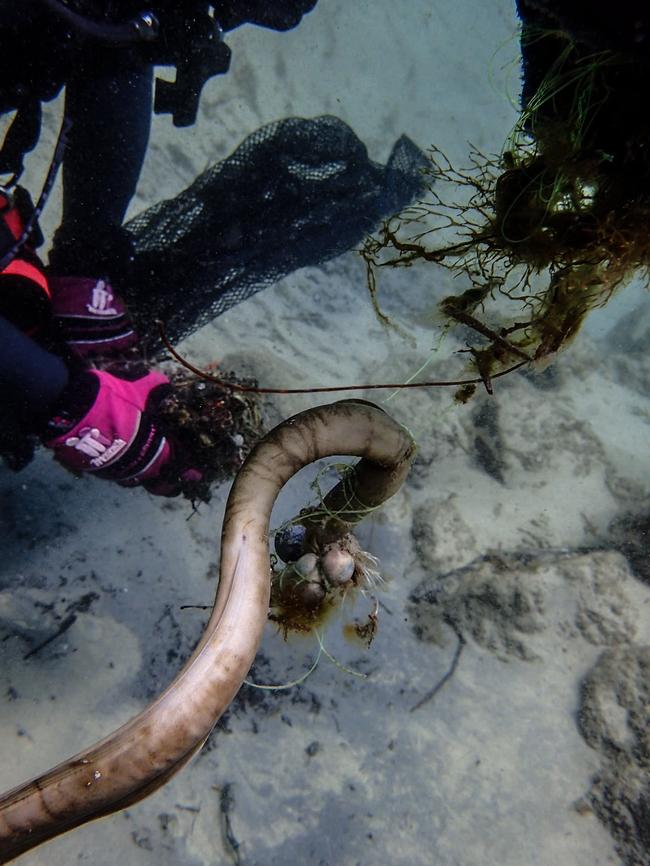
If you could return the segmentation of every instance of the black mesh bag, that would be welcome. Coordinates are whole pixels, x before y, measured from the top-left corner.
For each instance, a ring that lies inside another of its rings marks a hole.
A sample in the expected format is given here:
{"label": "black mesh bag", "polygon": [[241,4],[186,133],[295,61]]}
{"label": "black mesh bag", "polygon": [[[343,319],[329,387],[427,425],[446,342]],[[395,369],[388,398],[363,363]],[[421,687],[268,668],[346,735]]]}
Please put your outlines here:
{"label": "black mesh bag", "polygon": [[425,156],[405,135],[396,142],[386,167],[369,160],[366,148],[347,125],[335,117],[325,116],[314,119],[290,118],[265,126],[248,137],[231,156],[206,171],[178,196],[153,206],[125,225],[135,247],[134,271],[126,289],[121,287],[149,353],[161,348],[155,321],[161,319],[171,340],[176,342],[236,304],[298,268],[324,262],[355,246],[385,218],[399,211],[417,196],[424,186],[423,170],[428,163]]}

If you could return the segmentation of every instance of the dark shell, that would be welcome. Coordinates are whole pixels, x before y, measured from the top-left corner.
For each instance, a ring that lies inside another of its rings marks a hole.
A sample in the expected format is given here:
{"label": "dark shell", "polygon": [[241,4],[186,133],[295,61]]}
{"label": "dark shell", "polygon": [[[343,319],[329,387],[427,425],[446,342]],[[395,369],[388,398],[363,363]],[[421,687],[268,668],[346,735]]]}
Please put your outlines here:
{"label": "dark shell", "polygon": [[278,531],[275,536],[274,544],[277,555],[285,562],[294,562],[303,554],[306,535],[306,531],[305,527],[299,524],[292,524]]}

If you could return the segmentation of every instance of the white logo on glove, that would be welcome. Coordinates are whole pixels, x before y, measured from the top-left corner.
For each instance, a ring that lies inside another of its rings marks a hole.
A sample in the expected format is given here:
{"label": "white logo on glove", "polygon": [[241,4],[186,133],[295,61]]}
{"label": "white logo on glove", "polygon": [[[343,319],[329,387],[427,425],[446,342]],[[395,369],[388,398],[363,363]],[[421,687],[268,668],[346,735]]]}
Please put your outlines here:
{"label": "white logo on glove", "polygon": [[90,464],[97,469],[104,465],[117,455],[127,444],[125,440],[118,438],[112,441],[103,435],[97,427],[80,429],[78,436],[69,437],[65,442],[66,446],[72,447],[91,458]]}
{"label": "white logo on glove", "polygon": [[102,316],[113,316],[118,315],[118,312],[112,304],[114,297],[104,280],[98,280],[92,290],[91,301],[85,306],[91,314]]}

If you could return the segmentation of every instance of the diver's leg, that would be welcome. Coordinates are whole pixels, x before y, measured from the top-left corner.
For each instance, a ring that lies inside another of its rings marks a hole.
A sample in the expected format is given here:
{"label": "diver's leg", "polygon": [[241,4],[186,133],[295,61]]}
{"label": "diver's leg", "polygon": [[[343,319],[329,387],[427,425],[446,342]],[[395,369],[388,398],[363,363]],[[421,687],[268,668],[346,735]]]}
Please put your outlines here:
{"label": "diver's leg", "polygon": [[63,166],[63,213],[61,226],[56,234],[50,260],[52,267],[59,273],[93,276],[115,275],[117,280],[126,267],[130,249],[126,238],[120,228],[138,181],[150,133],[152,96],[152,66],[133,58],[119,65],[120,55],[117,51],[110,55],[116,66],[111,67],[105,57],[91,68],[84,64],[83,71],[67,84],[65,113],[72,123]]}

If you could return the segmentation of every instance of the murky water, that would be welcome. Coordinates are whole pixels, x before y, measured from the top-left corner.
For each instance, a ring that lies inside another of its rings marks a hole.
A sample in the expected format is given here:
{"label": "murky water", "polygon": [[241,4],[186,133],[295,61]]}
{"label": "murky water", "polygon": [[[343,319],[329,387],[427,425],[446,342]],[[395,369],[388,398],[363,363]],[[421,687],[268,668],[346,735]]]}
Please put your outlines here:
{"label": "murky water", "polygon": [[[611,797],[634,827],[648,801],[647,765],[633,758],[647,728],[647,637],[650,619],[647,559],[648,420],[647,295],[639,284],[623,293],[614,312],[595,321],[543,376],[513,375],[500,381],[494,395],[456,406],[449,390],[366,394],[409,427],[419,445],[418,460],[404,489],[359,531],[364,546],[380,558],[386,583],[380,595],[379,631],[369,650],[345,640],[342,627],[367,604],[331,620],[322,638],[329,653],[302,684],[286,691],[243,689],[198,758],[153,798],[23,856],[21,864],[71,864],[303,866],[601,865],[622,862],[601,804]],[[2,550],[0,612],[3,634],[0,788],[7,789],[113,730],[164,688],[197,641],[207,614],[181,606],[211,603],[215,589],[226,486],[201,508],[66,475],[44,452],[19,476],[2,470]],[[433,143],[461,165],[471,145],[498,154],[515,119],[519,81],[517,24],[512,4],[322,0],[298,29],[283,35],[245,26],[231,35],[232,71],[206,85],[196,126],[175,130],[167,118],[157,118],[133,213],[175,194],[262,124],[284,117],[335,114],[352,127],[376,160],[384,162],[402,132],[425,149]],[[352,251],[322,267],[301,270],[226,313],[184,342],[181,350],[199,366],[214,361],[280,387],[407,380],[428,360],[427,377],[447,378],[463,371],[463,336],[444,339],[430,311],[454,285],[448,273],[428,266],[382,274],[379,301],[402,329],[385,330],[372,312],[361,259]],[[315,638],[286,642],[270,627],[252,674],[257,682],[283,684],[302,676],[319,652]],[[297,477],[276,507],[275,525],[307,503],[316,466]],[[276,421],[319,401],[308,395],[272,398],[268,412]],[[28,658],[24,657],[74,612],[69,629]],[[27,181],[40,177],[48,156],[36,154],[29,163]],[[47,233],[57,224],[55,203],[43,222]],[[48,130],[51,137],[60,105],[53,105]]]}

